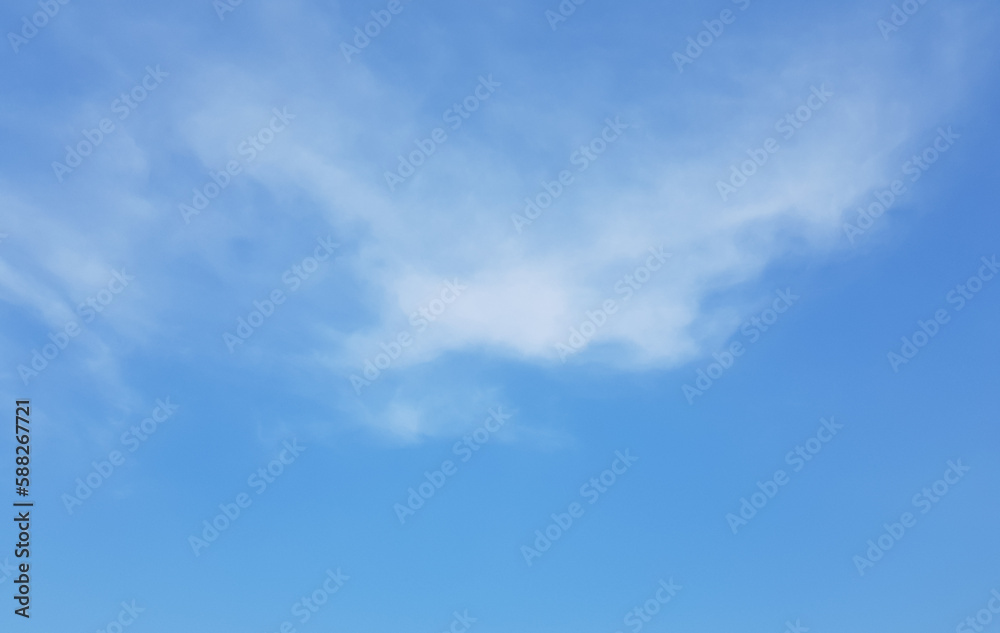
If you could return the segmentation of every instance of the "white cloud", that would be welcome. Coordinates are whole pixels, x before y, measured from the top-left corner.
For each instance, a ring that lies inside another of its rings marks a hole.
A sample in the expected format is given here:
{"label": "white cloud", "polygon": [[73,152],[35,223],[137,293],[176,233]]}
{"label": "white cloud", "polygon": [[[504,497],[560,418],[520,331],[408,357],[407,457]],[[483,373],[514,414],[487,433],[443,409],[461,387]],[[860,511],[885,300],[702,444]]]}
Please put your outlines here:
{"label": "white cloud", "polygon": [[[951,34],[934,45],[949,52],[943,64],[917,69],[882,41],[875,29],[845,20],[823,40],[767,49],[766,67],[739,75],[746,63],[702,60],[692,71],[617,99],[613,73],[601,73],[585,84],[578,74],[547,75],[529,60],[512,58],[502,72],[497,68],[470,71],[446,90],[421,95],[369,70],[366,57],[333,66],[297,52],[293,72],[280,56],[171,66],[170,83],[132,123],[144,133],[119,132],[127,153],[72,175],[83,183],[61,194],[66,201],[83,192],[111,191],[92,200],[88,216],[53,211],[17,221],[22,234],[43,234],[23,268],[0,267],[7,300],[29,305],[51,323],[63,319],[65,298],[91,291],[104,270],[123,263],[148,261],[157,285],[118,321],[120,331],[136,341],[168,330],[186,302],[195,302],[207,328],[241,314],[298,257],[303,235],[290,233],[313,208],[350,247],[336,274],[356,284],[368,322],[339,322],[329,315],[345,298],[327,294],[305,295],[300,302],[321,370],[340,380],[409,326],[407,316],[451,278],[470,287],[392,369],[405,372],[449,352],[485,353],[545,365],[558,363],[557,347],[594,307],[617,295],[614,283],[644,261],[649,247],[661,247],[673,256],[593,338],[602,353],[578,357],[625,368],[665,367],[687,360],[732,332],[745,305],[705,300],[759,279],[767,267],[804,244],[818,257],[845,246],[840,222],[855,202],[898,175],[899,154],[915,147],[925,132],[947,122],[948,111],[973,96],[975,77],[956,73],[976,45]],[[188,226],[180,220],[176,204],[233,156],[239,141],[265,124],[273,107],[287,107],[297,118],[217,202]],[[397,166],[396,156],[441,124],[440,113],[490,69],[505,85],[395,193],[387,190],[382,173]],[[523,234],[516,233],[509,218],[540,190],[539,179],[555,180],[574,150],[600,133],[605,117],[618,115],[632,126]],[[782,147],[727,203],[721,200],[714,184],[770,136]],[[836,93],[790,140],[781,139],[773,124],[824,82]],[[426,426],[410,400],[391,402],[384,424],[405,436]],[[194,156],[200,164],[163,183],[157,177],[179,156]],[[192,289],[191,268],[227,285],[226,293]],[[143,140],[156,125],[144,118],[161,113],[159,146]],[[254,255],[241,259],[232,254],[235,241],[250,243]],[[844,33],[868,33],[849,47],[840,46]],[[733,33],[725,46],[752,45]],[[313,20],[309,32],[331,31]]]}

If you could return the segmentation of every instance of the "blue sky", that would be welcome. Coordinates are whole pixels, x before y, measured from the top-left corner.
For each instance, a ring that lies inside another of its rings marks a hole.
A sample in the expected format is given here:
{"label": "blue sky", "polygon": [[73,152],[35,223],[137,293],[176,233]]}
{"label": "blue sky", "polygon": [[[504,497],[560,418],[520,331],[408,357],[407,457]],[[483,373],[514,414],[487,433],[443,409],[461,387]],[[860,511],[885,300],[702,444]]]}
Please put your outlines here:
{"label": "blue sky", "polygon": [[[513,2],[226,3],[15,3],[5,6],[0,171],[0,389],[7,403],[30,397],[32,409],[32,616],[38,631],[399,631],[558,632],[992,630],[1000,613],[997,485],[998,228],[995,210],[998,10],[986,1],[812,4],[749,0],[687,3]],[[12,546],[0,552],[0,590],[14,592]],[[23,628],[12,600],[1,618]]]}

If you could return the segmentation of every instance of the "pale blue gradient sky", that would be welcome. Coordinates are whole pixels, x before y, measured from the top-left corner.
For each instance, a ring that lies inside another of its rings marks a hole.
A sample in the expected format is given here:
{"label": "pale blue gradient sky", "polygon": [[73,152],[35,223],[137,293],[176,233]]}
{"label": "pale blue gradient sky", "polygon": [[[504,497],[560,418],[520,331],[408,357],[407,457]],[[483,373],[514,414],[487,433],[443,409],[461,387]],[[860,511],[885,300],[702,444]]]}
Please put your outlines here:
{"label": "pale blue gradient sky", "polygon": [[[348,62],[340,47],[389,3],[244,2],[222,18],[205,2],[66,4],[33,38],[0,56],[0,201],[1,394],[33,401],[34,613],[36,630],[102,630],[132,600],[146,609],[127,631],[278,631],[286,620],[299,631],[443,631],[467,609],[478,632],[636,631],[624,618],[671,579],[683,588],[642,630],[783,631],[790,620],[816,631],[951,630],[984,607],[1000,581],[997,361],[1000,282],[989,281],[960,311],[946,296],[1000,250],[995,202],[998,8],[986,1],[928,2],[887,40],[878,29],[893,3],[585,3],[553,30],[544,15],[559,3],[404,3],[383,31]],[[917,524],[863,577],[852,560],[907,510]],[[734,536],[725,518],[780,468],[790,481]],[[894,371],[886,357],[940,308],[951,318],[912,361]],[[574,501],[585,509],[567,533],[529,567],[521,550]],[[457,472],[403,525],[393,508],[447,459]],[[897,178],[907,188],[865,234],[850,240],[843,227]],[[189,538],[242,493],[252,502],[215,542],[195,556]],[[115,449],[126,461],[70,514],[64,497]],[[778,149],[724,202],[716,183],[772,137]],[[733,21],[681,74],[672,58],[728,7]],[[912,498],[942,476],[950,459],[972,468],[925,516]],[[115,127],[61,183],[52,167],[107,117]],[[845,427],[798,473],[785,456],[815,434],[825,416]],[[585,346],[562,362],[557,346],[609,299],[616,307]],[[627,449],[639,459],[592,505],[580,489]],[[292,606],[339,569],[350,579],[304,624]],[[440,127],[446,139],[393,191],[384,176]],[[735,342],[746,350],[692,403],[681,391]],[[512,415],[467,462],[456,446],[498,407]],[[787,139],[775,124],[823,86],[833,94]],[[941,127],[958,136],[916,182],[905,164],[935,141]],[[757,338],[745,325],[786,289],[800,298]],[[23,367],[71,322],[81,328],[36,376]],[[277,296],[281,301],[242,344],[225,343],[256,306]],[[305,447],[265,489],[251,477],[294,442]],[[226,187],[189,223],[180,211],[214,175]],[[556,201],[520,232],[512,220],[547,184]],[[167,397],[179,408],[143,441],[132,430]],[[349,379],[404,339],[392,362],[357,393]],[[630,294],[618,284],[648,262],[651,247],[671,256]],[[119,99],[148,75],[160,68],[155,88],[123,118]],[[0,11],[3,30],[16,32],[39,5],[21,1]],[[454,108],[479,86],[476,108],[454,128]],[[579,151],[604,134],[604,153],[581,162]],[[607,120],[627,125],[611,140]]]}

